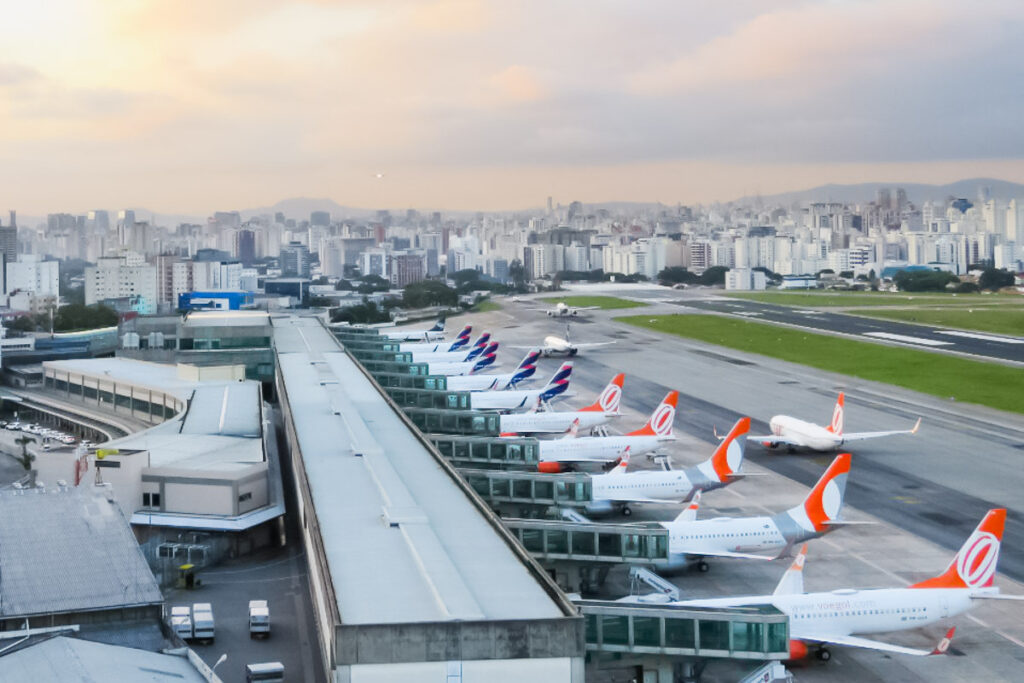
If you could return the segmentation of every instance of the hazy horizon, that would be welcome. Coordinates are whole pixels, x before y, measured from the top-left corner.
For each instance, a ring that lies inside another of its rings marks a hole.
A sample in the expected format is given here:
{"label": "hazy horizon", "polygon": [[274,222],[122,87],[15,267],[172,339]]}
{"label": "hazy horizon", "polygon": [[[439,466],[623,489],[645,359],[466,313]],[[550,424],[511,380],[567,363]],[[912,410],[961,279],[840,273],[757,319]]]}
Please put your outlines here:
{"label": "hazy horizon", "polygon": [[203,215],[218,209],[265,207],[269,198],[322,197],[353,207],[434,207],[452,211],[513,211],[542,205],[543,201],[709,203],[835,184],[875,182],[944,184],[966,178],[989,177],[1024,183],[1024,141],[1018,123],[1024,97],[1015,87],[1024,58],[1024,7],[1007,0],[960,4],[916,0],[820,2],[653,2],[638,6],[607,2],[503,3],[474,0],[411,2],[231,0],[187,7],[164,0],[57,0],[44,6],[10,3],[1,10],[6,50],[0,66],[0,203],[27,215],[98,208],[144,207],[157,213]]}

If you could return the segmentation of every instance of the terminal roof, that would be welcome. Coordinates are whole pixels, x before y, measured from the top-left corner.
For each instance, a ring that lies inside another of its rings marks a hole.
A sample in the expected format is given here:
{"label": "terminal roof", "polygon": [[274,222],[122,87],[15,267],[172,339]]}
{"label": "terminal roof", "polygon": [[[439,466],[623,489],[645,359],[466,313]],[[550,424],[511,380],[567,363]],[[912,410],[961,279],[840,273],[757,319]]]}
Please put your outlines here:
{"label": "terminal roof", "polygon": [[276,316],[273,321],[279,368],[284,380],[282,395],[290,409],[342,622],[346,624],[404,623],[455,620],[545,619],[566,615],[512,548],[508,539],[475,504],[350,357],[317,319]]}

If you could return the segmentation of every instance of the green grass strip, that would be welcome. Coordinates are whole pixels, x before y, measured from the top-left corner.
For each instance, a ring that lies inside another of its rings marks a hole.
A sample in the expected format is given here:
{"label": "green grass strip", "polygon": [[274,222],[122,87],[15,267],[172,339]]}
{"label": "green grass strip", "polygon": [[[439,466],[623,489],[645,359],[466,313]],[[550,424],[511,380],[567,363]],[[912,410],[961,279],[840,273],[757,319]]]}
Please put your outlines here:
{"label": "green grass strip", "polygon": [[563,303],[570,307],[595,307],[606,310],[623,309],[627,309],[647,306],[645,304],[616,297],[606,296],[592,296],[579,295],[560,298],[545,298],[541,300],[552,304]]}
{"label": "green grass strip", "polygon": [[891,384],[924,393],[1024,414],[1024,369],[941,354],[854,340],[714,315],[682,315],[616,317],[616,320],[637,326],[813,367],[823,370]]}

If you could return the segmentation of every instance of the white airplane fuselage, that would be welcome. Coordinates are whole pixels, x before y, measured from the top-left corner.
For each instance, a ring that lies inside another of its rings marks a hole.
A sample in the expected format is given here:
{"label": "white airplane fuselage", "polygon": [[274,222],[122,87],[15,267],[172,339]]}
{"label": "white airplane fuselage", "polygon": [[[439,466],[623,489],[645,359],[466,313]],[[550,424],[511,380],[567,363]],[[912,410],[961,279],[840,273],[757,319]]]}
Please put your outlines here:
{"label": "white airplane fuselage", "polygon": [[537,402],[538,397],[545,392],[546,388],[527,390],[504,390],[471,392],[470,397],[470,407],[474,410],[512,410],[534,406]]}
{"label": "white airplane fuselage", "polygon": [[545,412],[510,414],[501,416],[501,432],[532,433],[564,433],[571,428],[575,420],[579,420],[578,429],[583,430],[592,428],[604,424],[617,415],[604,413],[600,411],[579,411],[575,412]]}
{"label": "white airplane fuselage", "polygon": [[569,356],[575,356],[579,350],[565,339],[553,335],[545,337],[543,341],[542,352],[545,356],[549,356],[557,354],[563,354]]}
{"label": "white airplane fuselage", "polygon": [[423,362],[433,363],[452,362],[463,362],[471,352],[469,347],[452,352],[447,351],[427,352],[423,352],[413,351],[413,361],[418,363]]}
{"label": "white airplane fuselage", "polygon": [[712,519],[661,523],[669,532],[670,566],[684,566],[689,558],[724,552],[731,552],[753,554],[780,551],[789,543],[772,518],[767,516],[743,518],[716,518]]}
{"label": "white airplane fuselage", "polygon": [[[443,341],[441,342],[416,342],[410,343],[404,342],[400,343],[400,352],[411,352],[415,354],[422,353],[446,352],[454,342]],[[462,347],[468,354],[470,347],[468,343]]]}
{"label": "white airplane fuselage", "polygon": [[420,330],[405,330],[407,331],[386,332],[382,332],[382,336],[392,340],[418,342],[444,341],[444,331]]}
{"label": "white airplane fuselage", "polygon": [[771,418],[769,425],[773,435],[783,437],[791,441],[797,446],[804,447],[819,451],[828,451],[838,449],[843,443],[842,436],[835,434],[824,427],[789,416],[779,415]]}
{"label": "white airplane fuselage", "polygon": [[432,362],[428,364],[428,375],[454,376],[467,375],[471,374],[478,361],[464,362]]}
{"label": "white airplane fuselage", "polygon": [[632,457],[657,449],[667,438],[655,436],[644,436],[616,435],[618,436],[568,438],[539,442],[539,453],[541,462],[593,462],[602,463],[613,462],[619,458],[626,447],[629,447]]}
{"label": "white airplane fuselage", "polygon": [[973,607],[972,594],[987,593],[998,593],[998,588],[978,589],[954,588],[899,588],[866,590],[846,589],[815,593],[682,601],[674,604],[682,606],[731,607],[771,604],[790,617],[791,637],[813,642],[815,633],[823,635],[864,635],[919,628],[962,613]]}
{"label": "white airplane fuselage", "polygon": [[[469,391],[474,392],[503,390],[517,373],[505,373],[503,374],[482,374],[451,376],[447,381],[447,390],[452,391]],[[532,381],[532,377],[520,381],[525,382]]]}

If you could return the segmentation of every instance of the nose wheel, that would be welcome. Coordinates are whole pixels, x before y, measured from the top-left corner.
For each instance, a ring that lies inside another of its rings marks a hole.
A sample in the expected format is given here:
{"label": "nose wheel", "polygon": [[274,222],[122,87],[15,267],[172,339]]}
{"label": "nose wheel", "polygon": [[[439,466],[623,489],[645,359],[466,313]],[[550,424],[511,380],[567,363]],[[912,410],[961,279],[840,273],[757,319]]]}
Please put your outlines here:
{"label": "nose wheel", "polygon": [[710,568],[709,564],[705,560],[700,560],[697,564],[697,568],[699,572],[704,573],[708,572]]}
{"label": "nose wheel", "polygon": [[820,661],[826,662],[830,660],[832,656],[830,651],[827,647],[822,647],[817,649],[815,653],[815,657]]}
{"label": "nose wheel", "polygon": [[622,509],[622,515],[628,517],[632,515],[632,511],[630,507],[625,505]]}

